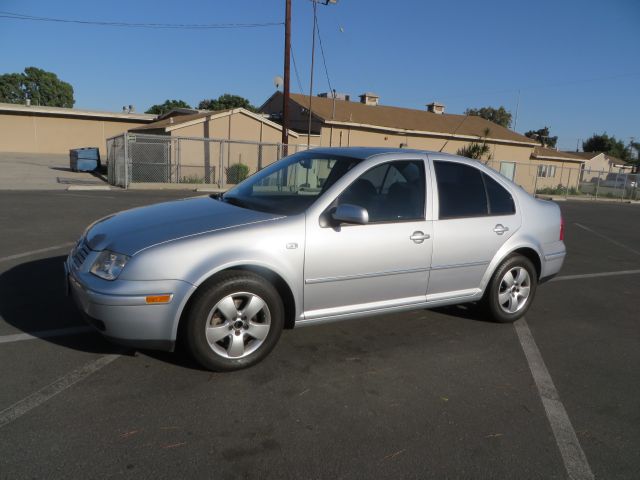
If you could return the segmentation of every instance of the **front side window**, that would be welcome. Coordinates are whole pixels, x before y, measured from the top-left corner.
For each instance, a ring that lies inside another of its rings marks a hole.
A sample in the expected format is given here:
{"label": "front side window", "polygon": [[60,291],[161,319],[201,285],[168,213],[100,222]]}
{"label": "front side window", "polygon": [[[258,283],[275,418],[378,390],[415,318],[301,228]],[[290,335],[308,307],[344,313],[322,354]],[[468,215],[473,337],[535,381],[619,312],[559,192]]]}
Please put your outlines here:
{"label": "front side window", "polygon": [[339,156],[314,154],[313,152],[303,152],[288,157],[253,175],[224,195],[223,200],[241,207],[285,215],[301,213],[309,207],[317,198],[346,173],[362,160],[354,158]]}
{"label": "front side window", "polygon": [[370,223],[408,221],[424,219],[425,203],[425,179],[424,162],[420,160],[414,161],[395,161],[376,166],[362,175],[343,191],[337,200],[337,204],[351,204],[363,207],[368,211]]}

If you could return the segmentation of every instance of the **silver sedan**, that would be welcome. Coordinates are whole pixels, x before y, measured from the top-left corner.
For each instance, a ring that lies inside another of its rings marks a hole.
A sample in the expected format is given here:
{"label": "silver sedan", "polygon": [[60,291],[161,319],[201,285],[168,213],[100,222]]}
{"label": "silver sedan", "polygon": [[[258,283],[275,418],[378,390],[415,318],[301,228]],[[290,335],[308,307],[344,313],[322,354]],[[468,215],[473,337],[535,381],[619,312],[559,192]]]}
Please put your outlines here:
{"label": "silver sedan", "polygon": [[65,262],[69,291],[91,325],[114,341],[141,348],[172,350],[180,339],[200,364],[215,371],[234,370],[258,363],[274,348],[283,329],[366,316],[478,301],[497,322],[511,322],[523,316],[533,301],[537,285],[558,273],[564,261],[563,224],[558,205],[535,199],[513,183],[477,161],[435,152],[362,148],[324,148],[291,155],[252,176],[223,195],[204,196],[128,210],[102,219],[88,227]]}

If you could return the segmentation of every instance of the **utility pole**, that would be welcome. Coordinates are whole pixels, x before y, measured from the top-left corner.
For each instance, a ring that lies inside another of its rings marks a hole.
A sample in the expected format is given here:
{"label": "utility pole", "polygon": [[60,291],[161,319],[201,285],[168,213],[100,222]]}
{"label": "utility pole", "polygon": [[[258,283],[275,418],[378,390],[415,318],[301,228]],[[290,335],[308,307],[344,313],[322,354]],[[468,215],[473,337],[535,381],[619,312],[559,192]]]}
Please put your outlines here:
{"label": "utility pole", "polygon": [[[320,1],[325,5],[336,4],[337,0],[311,0],[313,4],[313,16],[312,39],[311,66],[310,78],[308,118],[308,138],[307,147],[310,148],[310,141],[312,118],[312,106],[313,84],[314,61],[315,55],[315,41],[317,26],[317,3]],[[334,95],[334,101],[335,99],[335,93]]]}
{"label": "utility pole", "polygon": [[514,123],[513,130],[516,131],[518,118],[519,109],[520,95],[520,90],[518,90],[517,100],[516,107]]}
{"label": "utility pole", "polygon": [[307,148],[310,149],[310,141],[312,118],[312,106],[313,84],[314,59],[315,55],[315,45],[317,14],[317,0],[312,0],[313,6],[313,16],[312,39],[311,66],[310,79],[308,118],[308,137]]}
{"label": "utility pole", "polygon": [[290,91],[290,66],[291,30],[291,0],[285,0],[285,35],[284,58],[284,83],[283,87],[282,132],[283,156],[288,156],[288,139]]}

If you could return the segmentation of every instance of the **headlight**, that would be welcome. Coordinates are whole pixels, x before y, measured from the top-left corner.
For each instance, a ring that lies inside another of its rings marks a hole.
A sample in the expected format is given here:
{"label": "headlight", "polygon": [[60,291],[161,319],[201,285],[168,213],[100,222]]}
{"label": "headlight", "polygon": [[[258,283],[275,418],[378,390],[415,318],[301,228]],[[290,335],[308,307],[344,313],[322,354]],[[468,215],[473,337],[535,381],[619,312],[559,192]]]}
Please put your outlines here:
{"label": "headlight", "polygon": [[106,280],[115,280],[119,275],[125,266],[129,258],[128,256],[106,250],[101,252],[90,269],[91,273]]}

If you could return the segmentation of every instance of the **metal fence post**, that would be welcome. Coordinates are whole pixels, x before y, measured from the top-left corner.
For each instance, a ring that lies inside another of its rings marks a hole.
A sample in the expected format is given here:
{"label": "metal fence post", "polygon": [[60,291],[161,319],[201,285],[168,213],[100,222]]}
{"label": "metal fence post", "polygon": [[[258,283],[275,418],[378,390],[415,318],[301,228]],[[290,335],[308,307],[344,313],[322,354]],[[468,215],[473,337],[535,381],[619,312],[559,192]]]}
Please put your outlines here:
{"label": "metal fence post", "polygon": [[224,171],[224,141],[220,141],[219,150],[219,166],[218,183],[218,187],[221,188],[223,187],[223,176],[225,172]]}
{"label": "metal fence post", "polygon": [[129,177],[130,173],[129,162],[129,136],[128,132],[123,133],[124,151],[124,171],[123,188],[127,189],[129,185]]}
{"label": "metal fence post", "polygon": [[595,192],[595,198],[597,201],[599,188],[600,180],[600,173],[602,172],[598,172],[596,187]]}

